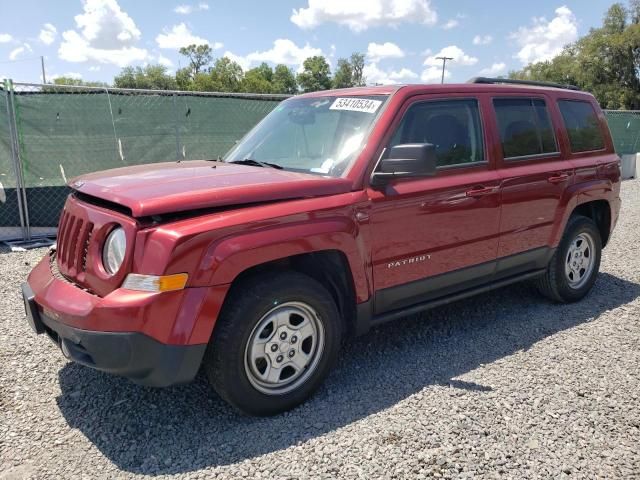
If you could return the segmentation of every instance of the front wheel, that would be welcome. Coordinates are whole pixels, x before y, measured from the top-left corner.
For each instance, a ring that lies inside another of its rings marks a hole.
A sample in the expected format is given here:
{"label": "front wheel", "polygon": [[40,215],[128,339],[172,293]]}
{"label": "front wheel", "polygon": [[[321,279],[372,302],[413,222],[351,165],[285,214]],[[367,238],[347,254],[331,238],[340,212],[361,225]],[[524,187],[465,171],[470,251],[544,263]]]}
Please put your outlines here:
{"label": "front wheel", "polygon": [[602,243],[599,231],[595,223],[589,218],[581,216],[572,216],[569,220],[563,237],[556,251],[548,264],[546,272],[538,281],[538,289],[544,296],[559,302],[573,302],[582,299],[590,290],[595,282],[599,269],[601,257]]}
{"label": "front wheel", "polygon": [[295,272],[282,272],[270,275],[258,275],[235,285],[216,325],[204,362],[204,368],[210,382],[219,395],[242,412],[254,415],[271,415],[290,409],[306,400],[327,376],[337,356],[342,334],[342,323],[333,298],[321,284],[308,276]]}

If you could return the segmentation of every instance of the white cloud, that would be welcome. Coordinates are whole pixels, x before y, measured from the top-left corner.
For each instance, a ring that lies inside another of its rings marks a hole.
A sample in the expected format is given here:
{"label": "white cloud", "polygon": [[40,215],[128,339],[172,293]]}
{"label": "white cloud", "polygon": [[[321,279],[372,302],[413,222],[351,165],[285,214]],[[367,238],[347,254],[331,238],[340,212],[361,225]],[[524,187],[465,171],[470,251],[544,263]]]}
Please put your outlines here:
{"label": "white cloud", "polygon": [[172,29],[164,29],[164,33],[160,34],[156,36],[156,42],[160,48],[167,49],[176,50],[183,47],[194,44],[199,45],[205,44],[209,45],[214,49],[219,49],[223,47],[223,44],[219,42],[211,43],[207,39],[194,35],[189,29],[185,23],[180,23],[170,28]]}
{"label": "white cloud", "polygon": [[473,39],[473,44],[476,45],[486,45],[490,44],[493,40],[493,37],[490,35],[476,35]]}
{"label": "white cloud", "polygon": [[184,4],[179,5],[174,8],[174,12],[179,14],[186,15],[199,11],[204,11],[209,10],[209,6],[206,2],[202,2],[196,5]]}
{"label": "white cloud", "polygon": [[435,24],[437,20],[437,14],[432,8],[429,0],[308,0],[308,7],[293,10],[290,20],[299,27],[305,29],[310,29],[327,22],[332,22],[346,26],[357,33],[372,27],[381,26],[396,26],[402,23],[421,23],[429,25]]}
{"label": "white cloud", "polygon": [[18,59],[19,57],[25,53],[29,53],[33,52],[33,51],[31,47],[28,43],[23,43],[22,46],[16,48],[11,51],[9,55],[9,59],[13,61],[14,60]]}
{"label": "white cloud", "polygon": [[5,33],[0,33],[0,43],[8,43],[12,41],[13,39],[12,35]]}
{"label": "white cloud", "polygon": [[515,56],[524,64],[549,60],[560,53],[564,46],[578,39],[577,22],[576,17],[568,7],[563,6],[555,9],[555,16],[550,22],[543,17],[533,18],[531,27],[521,27],[510,36],[521,48]]}
{"label": "white cloud", "polygon": [[[435,66],[430,66],[424,70],[421,75],[421,81],[425,83],[440,83],[442,76],[442,68]],[[448,69],[445,69],[444,76],[445,79],[449,78],[451,75]]]}
{"label": "white cloud", "polygon": [[367,52],[366,54],[372,63],[376,63],[383,59],[388,58],[401,58],[405,56],[405,55],[401,48],[396,44],[391,42],[387,42],[380,44],[372,42],[368,44]]}
{"label": "white cloud", "polygon": [[506,69],[506,64],[502,62],[498,62],[500,63],[494,63],[489,67],[483,69],[478,72],[482,75],[491,76],[496,76],[505,73]]}
{"label": "white cloud", "polygon": [[52,81],[58,78],[64,77],[66,78],[70,78],[78,80],[79,80],[83,79],[82,74],[75,72],[66,72],[68,73],[60,74],[56,74],[50,75],[48,76],[48,80]]}
{"label": "white cloud", "polygon": [[146,49],[135,46],[141,37],[141,33],[130,16],[120,8],[117,0],[84,0],[83,5],[84,12],[74,17],[78,31],[74,30],[66,30],[62,35],[63,40],[58,51],[59,58],[66,61],[79,63],[91,61],[123,67],[139,61],[144,61],[148,59],[149,55]]}
{"label": "white cloud", "polygon": [[161,54],[159,54],[157,58],[157,60],[159,64],[168,68],[174,67],[173,66],[174,64],[173,63],[169,58],[165,57]]}
{"label": "white cloud", "polygon": [[446,30],[452,29],[458,26],[459,26],[459,20],[455,19],[450,19],[441,27]]}
{"label": "white cloud", "polygon": [[45,23],[39,34],[40,41],[46,45],[51,45],[55,40],[57,36],[57,30],[55,26],[50,23]]}
{"label": "white cloud", "polygon": [[99,65],[89,66],[88,70],[93,72],[97,72],[101,70],[101,67]]}
{"label": "white cloud", "polygon": [[418,75],[414,72],[406,68],[396,71],[392,70],[383,70],[378,67],[377,63],[373,62],[372,63],[366,64],[363,70],[363,74],[366,79],[367,84],[371,85],[380,84],[389,84],[404,83],[418,78]]}
{"label": "white cloud", "polygon": [[447,60],[447,65],[456,66],[470,66],[477,63],[478,59],[475,57],[467,55],[464,51],[455,45],[451,45],[444,48],[437,53],[426,58],[423,64],[426,66],[432,66],[437,67],[442,65],[442,60],[436,57],[452,57],[453,60]]}
{"label": "white cloud", "polygon": [[229,51],[226,51],[223,55],[223,57],[225,57],[234,62],[238,63],[244,71],[248,70],[249,69],[251,65],[251,61],[250,61],[245,57],[241,57],[243,56],[236,55]]}
{"label": "white cloud", "polygon": [[243,57],[228,51],[223,55],[241,65],[246,70],[253,64],[263,62],[267,62],[275,64],[282,64],[295,66],[300,70],[305,59],[312,56],[323,55],[322,49],[311,47],[308,43],[301,47],[297,46],[294,42],[288,39],[276,39],[271,49],[263,51],[256,51]]}

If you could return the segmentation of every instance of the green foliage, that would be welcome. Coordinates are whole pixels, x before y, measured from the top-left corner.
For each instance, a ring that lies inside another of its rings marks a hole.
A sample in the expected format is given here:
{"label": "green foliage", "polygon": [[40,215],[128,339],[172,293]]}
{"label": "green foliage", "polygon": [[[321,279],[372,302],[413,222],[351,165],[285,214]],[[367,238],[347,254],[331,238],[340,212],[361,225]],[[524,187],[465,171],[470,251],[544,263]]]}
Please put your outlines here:
{"label": "green foliage", "polygon": [[167,67],[160,65],[148,65],[144,67],[125,67],[119,75],[114,78],[114,86],[120,88],[152,89],[165,90],[173,90],[177,88],[176,79],[172,76],[167,74]]}
{"label": "green foliage", "polygon": [[[333,88],[341,88],[366,85],[363,75],[365,56],[360,53],[353,53],[349,59],[340,59],[333,80],[328,62],[323,56],[315,56],[306,59],[303,64],[303,71],[297,75],[287,65],[279,64],[273,68],[265,62],[244,72],[239,64],[226,57],[219,58],[213,62],[212,50],[210,46],[193,44],[179,50],[180,54],[189,58],[189,65],[176,71],[174,75],[169,75],[166,68],[160,65],[151,65],[144,67],[125,67],[114,79],[114,85],[123,88],[156,89],[173,89],[197,91],[235,92],[294,95],[300,91],[308,92]],[[77,80],[67,79],[68,83]]]}
{"label": "green foliage", "polygon": [[306,59],[303,63],[303,71],[298,75],[297,79],[300,89],[304,92],[309,92],[321,90],[326,90],[331,88],[330,67],[326,60],[323,56],[314,56]]}
{"label": "green foliage", "polygon": [[211,47],[206,44],[198,45],[192,44],[188,46],[180,48],[179,52],[180,54],[189,58],[190,66],[189,70],[192,78],[201,72],[204,67],[210,64],[213,58],[213,52]]}
{"label": "green foliage", "polygon": [[640,0],[632,0],[627,8],[618,3],[612,5],[604,16],[602,27],[593,30],[573,44],[566,46],[561,54],[549,61],[527,65],[523,70],[509,73],[511,78],[548,81],[577,85],[582,89],[593,93],[603,108],[612,109],[640,109]]}
{"label": "green foliage", "polygon": [[272,81],[273,87],[273,93],[288,94],[297,94],[298,88],[295,76],[292,70],[283,64],[278,64],[275,68]]}
{"label": "green foliage", "polygon": [[349,61],[345,59],[339,59],[335,73],[333,79],[333,88],[347,88],[353,86],[353,70],[351,65]]}
{"label": "green foliage", "polygon": [[53,82],[54,85],[68,85],[77,86],[100,87],[106,87],[110,86],[105,82],[87,81],[71,77],[66,77],[62,76],[54,79]]}

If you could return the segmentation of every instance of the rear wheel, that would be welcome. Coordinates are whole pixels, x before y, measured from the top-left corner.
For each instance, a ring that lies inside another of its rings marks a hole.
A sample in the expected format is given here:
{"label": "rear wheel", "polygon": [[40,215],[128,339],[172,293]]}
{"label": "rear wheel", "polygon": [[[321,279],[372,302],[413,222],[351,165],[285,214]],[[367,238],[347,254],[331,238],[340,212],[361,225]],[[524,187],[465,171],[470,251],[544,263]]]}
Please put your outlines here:
{"label": "rear wheel", "polygon": [[601,257],[602,244],[599,231],[595,223],[589,218],[575,215],[570,218],[561,242],[550,261],[545,273],[538,281],[538,289],[542,294],[551,299],[560,302],[572,302],[582,299],[590,290],[595,282],[599,269]]}
{"label": "rear wheel", "polygon": [[242,412],[254,415],[271,415],[290,409],[306,400],[326,377],[337,356],[342,334],[342,323],[333,298],[321,284],[306,275],[294,272],[283,272],[270,275],[258,275],[235,285],[216,325],[204,362],[204,369],[212,385],[219,395]]}

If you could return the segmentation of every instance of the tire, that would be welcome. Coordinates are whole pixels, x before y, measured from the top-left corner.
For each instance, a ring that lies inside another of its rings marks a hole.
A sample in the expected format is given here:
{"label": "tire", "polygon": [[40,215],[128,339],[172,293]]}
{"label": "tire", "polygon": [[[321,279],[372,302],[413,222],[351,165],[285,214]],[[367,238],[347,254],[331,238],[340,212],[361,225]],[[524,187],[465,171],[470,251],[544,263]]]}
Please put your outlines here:
{"label": "tire", "polygon": [[285,271],[258,275],[245,279],[233,287],[217,322],[203,362],[203,368],[213,388],[223,399],[245,414],[261,416],[272,415],[286,411],[304,402],[323,382],[337,359],[342,337],[342,320],[332,296],[318,281],[297,272]]}
{"label": "tire", "polygon": [[[544,274],[537,281],[537,287],[540,293],[551,300],[562,303],[576,302],[584,297],[591,289],[597,277],[601,260],[602,244],[600,233],[595,223],[589,218],[583,216],[575,215],[570,217],[563,236],[559,245],[551,259]],[[574,259],[575,253],[582,249],[586,249],[582,256]],[[569,259],[570,251],[574,255]],[[587,258],[586,251],[590,251]]]}

